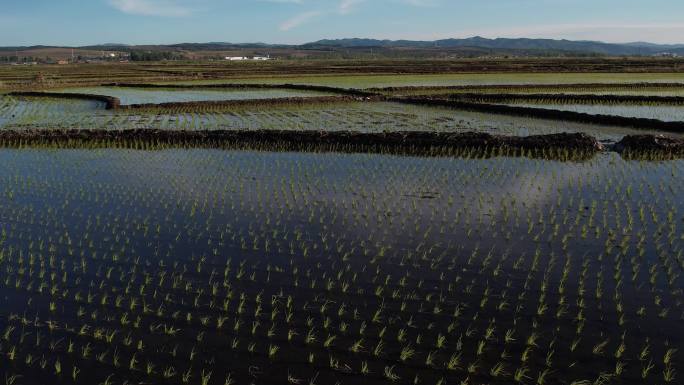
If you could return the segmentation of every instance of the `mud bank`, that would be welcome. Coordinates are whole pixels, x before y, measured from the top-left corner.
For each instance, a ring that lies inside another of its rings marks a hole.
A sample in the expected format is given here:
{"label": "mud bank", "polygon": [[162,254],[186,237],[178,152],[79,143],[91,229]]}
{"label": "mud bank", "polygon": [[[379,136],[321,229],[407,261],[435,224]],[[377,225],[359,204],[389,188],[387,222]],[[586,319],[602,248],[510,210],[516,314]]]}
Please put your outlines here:
{"label": "mud bank", "polygon": [[405,132],[380,133],[338,132],[272,130],[253,130],[179,131],[140,129],[132,130],[102,130],[73,129],[69,130],[16,130],[0,131],[0,144],[12,147],[27,145],[42,145],[69,146],[81,144],[107,144],[144,143],[156,145],[168,145],[188,147],[265,146],[271,149],[285,151],[309,151],[319,149],[346,149],[357,152],[369,152],[415,154],[435,154],[448,155],[463,150],[477,149],[484,150],[498,150],[497,154],[504,155],[523,154],[527,152],[541,154],[559,153],[586,156],[590,156],[603,149],[602,145],[594,138],[585,134],[557,134],[520,137],[491,135],[484,133],[469,132],[465,133],[438,133],[409,131]]}
{"label": "mud bank", "polygon": [[321,92],[362,97],[369,97],[376,96],[377,93],[362,90],[302,84],[259,84],[237,83],[213,84],[190,84],[184,85],[172,84],[168,85],[160,84],[136,83],[107,83],[100,86],[113,87],[132,88],[155,89],[185,89],[189,90],[196,89],[233,89],[246,90],[253,89],[257,90],[268,89],[274,89]]}
{"label": "mud bank", "polygon": [[603,150],[615,151],[628,159],[664,160],[684,157],[684,140],[654,135],[633,135],[624,137],[620,142],[606,148],[592,136],[580,133],[566,133],[520,137],[496,135],[477,132],[453,133],[412,131],[377,133],[274,130],[236,130],[180,131],[149,129],[107,130],[74,129],[64,130],[0,130],[0,147],[18,148],[25,147],[76,148],[130,148],[139,149],[200,148],[243,149],[271,151],[339,152],[396,154],[403,155],[471,157],[518,156],[559,160],[586,160]]}
{"label": "mud bank", "polygon": [[117,109],[125,110],[148,109],[163,109],[193,111],[201,111],[205,108],[224,108],[228,109],[252,106],[263,107],[284,106],[282,105],[297,106],[315,104],[342,103],[376,101],[381,99],[367,97],[345,96],[323,96],[319,97],[296,97],[280,98],[258,99],[234,100],[198,101],[138,104],[122,105]]}
{"label": "mud bank", "polygon": [[525,91],[523,90],[581,90],[585,89],[618,90],[638,90],[658,88],[672,88],[670,89],[684,88],[684,83],[645,83],[581,83],[559,84],[503,84],[481,85],[465,85],[443,86],[409,86],[376,88],[369,88],[365,91],[374,92],[416,92],[414,91],[425,92],[443,90],[452,90],[455,92],[464,92],[468,91],[472,92],[492,90]]}
{"label": "mud bank", "polygon": [[613,146],[613,150],[623,154],[638,157],[649,156],[666,157],[679,157],[684,156],[684,139],[679,139],[656,135],[630,135],[625,137]]}
{"label": "mud bank", "polygon": [[589,103],[604,104],[652,104],[675,105],[684,105],[684,97],[674,96],[651,96],[629,95],[604,95],[582,94],[489,94],[467,93],[448,94],[449,100],[460,100],[481,103],[501,103],[527,101],[560,103],[561,104]]}

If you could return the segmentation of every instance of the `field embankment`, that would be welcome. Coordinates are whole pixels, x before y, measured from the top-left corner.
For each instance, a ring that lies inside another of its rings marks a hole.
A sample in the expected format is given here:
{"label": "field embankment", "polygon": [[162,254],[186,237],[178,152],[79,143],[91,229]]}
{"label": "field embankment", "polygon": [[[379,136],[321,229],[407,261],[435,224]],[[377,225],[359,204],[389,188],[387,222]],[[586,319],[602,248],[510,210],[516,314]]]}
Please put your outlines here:
{"label": "field embankment", "polygon": [[104,130],[70,129],[68,130],[10,130],[0,131],[0,143],[6,146],[54,144],[58,146],[79,143],[115,143],[138,142],[195,147],[222,147],[232,145],[267,145],[271,148],[290,151],[318,149],[355,149],[359,151],[416,154],[437,154],[448,155],[455,150],[464,149],[504,149],[513,152],[528,151],[564,150],[586,154],[593,154],[604,148],[594,137],[583,134],[561,134],[539,135],[523,137],[494,135],[474,132],[455,133],[418,132],[414,131],[379,133],[302,131],[280,130],[240,130],[182,131],[142,129],[124,130]]}
{"label": "field embankment", "polygon": [[184,90],[207,89],[238,89],[242,90],[259,89],[276,89],[320,92],[362,97],[367,97],[376,96],[377,92],[368,91],[356,89],[304,84],[293,84],[289,83],[283,84],[240,83],[197,84],[168,84],[134,83],[106,83],[101,85],[104,87],[120,87],[131,88],[154,89],[175,89]]}
{"label": "field embankment", "polygon": [[589,103],[594,104],[636,104],[684,105],[684,97],[678,96],[627,95],[574,94],[495,94],[473,93],[458,93],[448,95],[449,100],[464,101],[482,103],[493,103],[502,104],[514,102],[541,102],[559,104]]}
{"label": "field embankment", "polygon": [[271,107],[284,105],[295,106],[324,103],[345,103],[363,101],[371,101],[374,99],[349,96],[322,96],[318,97],[295,97],[281,98],[259,99],[237,100],[196,101],[186,102],[151,103],[139,104],[121,105],[117,108],[125,110],[150,109],[162,109],[192,111],[201,110],[205,108],[214,108],[218,107],[227,109],[251,106]]}
{"label": "field embankment", "polygon": [[624,137],[622,140],[614,145],[613,149],[618,152],[629,157],[641,157],[653,155],[657,158],[663,155],[668,155],[674,157],[679,157],[684,156],[684,139],[673,138],[654,135],[630,135]]}

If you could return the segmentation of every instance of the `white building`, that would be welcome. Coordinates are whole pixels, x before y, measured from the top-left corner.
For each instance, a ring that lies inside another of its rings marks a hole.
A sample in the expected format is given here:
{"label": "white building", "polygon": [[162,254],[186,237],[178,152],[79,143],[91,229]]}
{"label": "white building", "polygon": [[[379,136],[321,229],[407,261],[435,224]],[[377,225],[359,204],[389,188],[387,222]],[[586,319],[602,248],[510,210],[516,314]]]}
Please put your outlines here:
{"label": "white building", "polygon": [[225,57],[225,60],[232,61],[245,61],[249,60],[254,61],[262,61],[273,60],[268,56],[256,56],[249,58],[251,57],[240,56],[237,56],[233,57]]}

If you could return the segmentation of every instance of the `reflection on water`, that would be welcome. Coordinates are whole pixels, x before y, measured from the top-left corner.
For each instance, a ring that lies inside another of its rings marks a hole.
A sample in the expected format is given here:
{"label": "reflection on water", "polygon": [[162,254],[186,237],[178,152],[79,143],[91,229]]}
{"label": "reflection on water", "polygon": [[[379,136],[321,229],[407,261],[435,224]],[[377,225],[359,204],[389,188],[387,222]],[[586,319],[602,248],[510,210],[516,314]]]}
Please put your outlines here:
{"label": "reflection on water", "polygon": [[67,88],[56,92],[91,94],[117,97],[123,105],[132,104],[154,104],[176,102],[189,102],[231,100],[263,99],[297,97],[324,96],[329,94],[311,91],[276,89],[192,89],[156,88],[152,89],[119,87],[84,87],[80,88]]}
{"label": "reflection on water", "polygon": [[[586,124],[544,119],[536,119],[429,107],[377,102],[332,103],[295,106],[272,106],[267,109],[256,106],[188,113],[164,110],[160,111],[105,111],[103,103],[74,100],[63,100],[40,98],[21,100],[10,98],[0,98],[0,119],[4,119],[6,128],[48,128],[110,129],[153,128],[171,130],[212,130],[221,129],[234,130],[257,129],[379,132],[390,131],[486,132],[491,134],[524,136],[568,132],[582,132],[593,136],[600,140],[616,142],[626,135],[650,133],[660,133],[656,131]],[[165,94],[163,92],[134,89],[136,95],[150,92],[155,97]],[[181,98],[194,98],[183,91],[174,91],[169,93]],[[114,91],[129,92],[123,89],[113,87]],[[91,92],[85,88],[80,92]]]}
{"label": "reflection on water", "polygon": [[[135,151],[131,150],[3,150],[0,154],[0,225],[3,236],[0,279],[20,284],[0,287],[4,309],[19,314],[45,314],[50,292],[34,293],[31,304],[24,302],[24,287],[32,279],[19,267],[40,256],[57,256],[65,262],[46,269],[67,269],[71,292],[111,291],[113,298],[130,282],[151,310],[164,306],[162,314],[142,313],[142,332],[162,322],[184,328],[172,341],[185,354],[194,349],[215,362],[215,375],[241,370],[241,364],[224,355],[212,355],[211,340],[230,341],[220,330],[169,316],[178,310],[184,317],[190,303],[200,303],[193,312],[212,320],[225,314],[219,305],[228,291],[277,300],[263,310],[268,313],[292,294],[298,321],[288,326],[302,336],[307,335],[306,317],[317,330],[325,330],[326,315],[318,309],[323,302],[352,304],[348,321],[353,329],[367,322],[370,331],[364,337],[372,347],[381,328],[372,321],[379,305],[392,337],[384,341],[385,351],[397,353],[403,345],[392,338],[400,329],[426,355],[440,334],[448,337],[450,347],[461,337],[463,358],[493,365],[497,356],[476,354],[479,338],[495,321],[497,336],[511,329],[518,338],[507,343],[509,351],[522,352],[528,335],[536,330],[538,346],[554,345],[555,376],[563,380],[593,378],[610,369],[611,361],[598,360],[576,367],[570,363],[590,360],[595,342],[604,340],[612,353],[622,341],[629,346],[640,346],[648,339],[652,353],[661,357],[667,346],[681,346],[682,280],[678,273],[682,262],[684,199],[684,161],[628,163],[614,154],[602,154],[587,162],[569,163],[521,158],[472,159],[204,150]],[[319,346],[289,341],[277,333],[279,345],[296,353],[291,360],[303,360]],[[98,296],[94,303],[78,303],[88,314],[97,309],[117,321],[128,309],[100,305]],[[335,332],[339,339],[331,354],[343,355],[357,337]],[[80,322],[74,309],[51,316],[69,324]],[[276,365],[263,370],[274,377],[285,376],[287,369]],[[363,357],[379,372],[385,361],[369,354]],[[395,368],[405,376],[416,370],[415,365],[399,363]],[[165,341],[134,331],[148,345]],[[259,350],[275,342],[257,333]],[[137,358],[154,360],[155,351],[140,351]],[[331,381],[340,374],[324,368],[321,375]],[[534,349],[533,359],[544,361],[545,349]],[[138,289],[148,277],[155,290]],[[259,356],[242,355],[250,363],[261,362]],[[196,343],[198,331],[206,334],[206,342]],[[639,378],[640,369],[624,375],[630,379]],[[582,331],[577,335],[577,314],[581,314]],[[572,351],[569,346],[577,336],[581,341]],[[465,330],[478,330],[474,337],[465,337]],[[439,371],[429,370],[425,376],[443,376]],[[171,363],[186,365],[181,355]],[[440,360],[448,360],[449,354],[436,353]],[[401,326],[410,318],[415,327]],[[252,325],[250,311],[243,322]]]}
{"label": "reflection on water", "polygon": [[684,122],[684,106],[652,105],[628,105],[606,104],[583,104],[571,103],[567,104],[541,103],[530,103],[523,102],[519,103],[509,103],[509,105],[537,108],[541,108],[565,111],[569,111],[599,115],[608,115],[638,118],[654,119],[671,122]]}

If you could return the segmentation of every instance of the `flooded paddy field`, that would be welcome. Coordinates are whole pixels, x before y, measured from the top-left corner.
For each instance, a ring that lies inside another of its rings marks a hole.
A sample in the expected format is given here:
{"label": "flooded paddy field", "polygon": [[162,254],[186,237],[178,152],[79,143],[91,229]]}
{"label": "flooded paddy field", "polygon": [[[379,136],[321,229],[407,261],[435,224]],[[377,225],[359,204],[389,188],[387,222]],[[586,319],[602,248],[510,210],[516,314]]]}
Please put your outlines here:
{"label": "flooded paddy field", "polygon": [[391,95],[416,96],[451,95],[462,93],[495,94],[547,94],[551,96],[556,95],[615,95],[644,96],[684,96],[684,83],[671,83],[666,86],[653,83],[610,84],[606,83],[594,84],[579,84],[553,85],[525,85],[519,84],[486,86],[478,85],[431,87],[414,86],[382,88],[372,89]]}
{"label": "flooded paddy field", "polygon": [[110,96],[118,98],[122,105],[139,104],[157,104],[175,102],[192,102],[234,100],[252,100],[279,98],[302,97],[331,95],[320,92],[293,90],[269,89],[188,89],[182,90],[171,88],[150,89],[127,87],[80,87],[55,90],[55,92],[89,94]]}
{"label": "flooded paddy field", "polygon": [[[624,127],[567,122],[558,120],[529,118],[435,107],[419,106],[387,102],[316,103],[301,105],[284,104],[263,108],[258,104],[230,108],[208,106],[202,109],[178,107],[174,109],[149,107],[144,109],[122,110],[105,110],[102,102],[45,98],[23,98],[0,96],[0,120],[0,128],[9,129],[65,129],[69,128],[86,129],[109,129],[114,130],[143,128],[173,130],[265,130],[269,129],[371,132],[401,131],[462,132],[471,131],[502,135],[526,136],[567,132],[579,132],[591,135],[602,141],[616,142],[626,135],[649,133],[660,134],[658,130],[647,130]],[[677,137],[682,135],[669,133]]]}
{"label": "flooded paddy field", "polygon": [[[582,83],[632,83],[636,82],[659,83],[684,83],[684,74],[680,73],[566,73],[562,74],[554,73],[458,73],[456,74],[392,74],[370,75],[363,74],[357,75],[322,75],[310,76],[302,75],[234,78],[231,82],[240,83],[285,83],[319,85],[346,88],[374,88],[415,86],[434,86],[438,87],[449,86],[479,85],[522,84],[546,84],[550,85]],[[225,82],[225,80],[195,80],[180,82],[156,82],[160,84],[213,84]]]}
{"label": "flooded paddy field", "polygon": [[549,109],[553,110],[570,111],[598,115],[606,115],[627,117],[653,119],[669,122],[684,122],[684,105],[673,106],[663,105],[630,105],[608,104],[563,104],[541,103],[518,103],[509,105],[528,107]]}
{"label": "flooded paddy field", "polygon": [[[0,93],[0,380],[8,385],[137,384],[220,385],[253,384],[480,384],[499,385],[678,384],[684,365],[684,157],[684,114],[676,99],[629,102],[576,103],[566,97],[682,96],[681,74],[480,74],[246,77],[255,87],[181,88],[182,84],[228,84],[237,78],[178,82],[159,88],[109,86],[51,87],[36,95]],[[481,110],[492,104],[623,117],[611,125]],[[341,87],[327,92],[286,88],[287,83]],[[334,139],[377,138],[378,144],[343,145]],[[217,132],[228,138],[242,136],[248,143],[212,140]],[[464,99],[478,108],[456,108],[447,103]],[[654,129],[633,118],[648,118],[668,129]],[[445,102],[443,106],[409,103],[408,96],[423,102]],[[514,94],[515,101],[490,101],[505,94]],[[314,144],[292,143],[295,133]],[[637,152],[623,151],[628,142]]]}
{"label": "flooded paddy field", "polygon": [[212,150],[43,150],[38,148],[0,151],[2,193],[0,274],[2,350],[8,372],[21,375],[23,383],[204,383],[273,383],[298,380],[322,383],[457,383],[464,380],[506,385],[517,379],[551,384],[610,378],[613,383],[661,382],[682,366],[682,289],[684,205],[684,163],[680,160],[660,162],[627,161],[609,152],[583,163],[521,158],[428,158],[359,154],[352,155]]}

